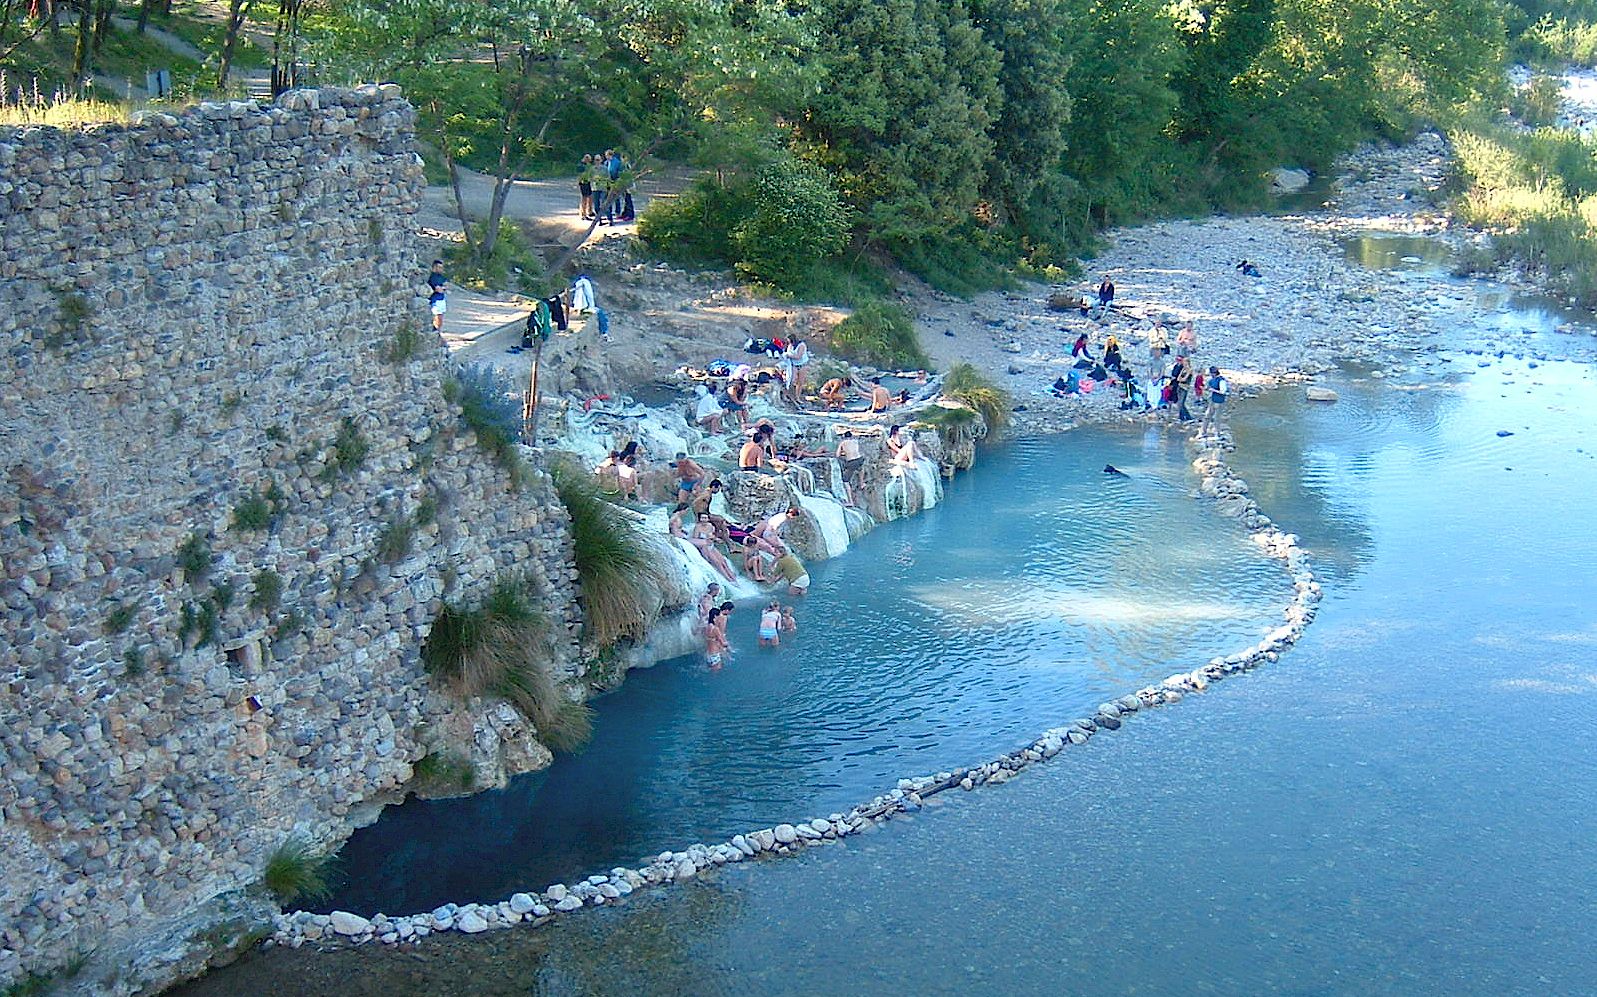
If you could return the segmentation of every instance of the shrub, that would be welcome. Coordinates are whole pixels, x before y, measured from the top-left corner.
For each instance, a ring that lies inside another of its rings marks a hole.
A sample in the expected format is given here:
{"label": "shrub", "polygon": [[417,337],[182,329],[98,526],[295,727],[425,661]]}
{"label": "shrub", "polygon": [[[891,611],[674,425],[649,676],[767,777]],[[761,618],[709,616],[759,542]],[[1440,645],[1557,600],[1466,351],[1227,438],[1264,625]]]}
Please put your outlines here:
{"label": "shrub", "polygon": [[438,509],[438,501],[435,495],[428,494],[419,501],[412,519],[417,527],[426,527],[436,521]]}
{"label": "shrub", "polygon": [[475,787],[475,771],[469,760],[459,753],[451,751],[432,752],[417,760],[413,767],[413,787],[425,791],[469,791]]}
{"label": "shrub", "polygon": [[123,654],[124,668],[124,675],[130,678],[136,678],[142,676],[145,670],[145,662],[142,650],[138,648],[129,648]]}
{"label": "shrub", "polygon": [[830,344],[833,351],[849,359],[887,369],[926,367],[930,363],[917,339],[912,319],[904,309],[896,304],[878,301],[865,304],[831,330]]}
{"label": "shrub", "polygon": [[652,250],[683,264],[725,266],[735,262],[736,254],[732,241],[732,231],[747,214],[747,188],[739,184],[722,184],[710,176],[698,181],[676,197],[653,199],[638,218],[638,235]]}
{"label": "shrub", "polygon": [[138,608],[132,604],[123,604],[115,607],[108,614],[104,625],[105,633],[110,634],[119,634],[125,632],[135,618]]}
{"label": "shrub", "polygon": [[232,513],[232,529],[243,531],[257,531],[266,529],[270,524],[271,508],[266,498],[258,492],[252,492],[234,506]]}
{"label": "shrub", "polygon": [[396,330],[392,339],[382,352],[382,358],[385,362],[396,365],[402,364],[420,354],[423,348],[423,334],[412,325],[403,325]]}
{"label": "shrub", "polygon": [[573,462],[560,460],[551,466],[557,492],[571,519],[574,554],[588,635],[601,649],[624,637],[641,637],[658,608],[657,560],[652,542],[626,513],[603,497],[592,477]]}
{"label": "shrub", "polygon": [[783,159],[763,169],[751,185],[751,212],[731,232],[731,243],[737,255],[736,268],[740,274],[789,288],[815,263],[842,250],[847,241],[851,214],[829,177],[818,167],[798,160]]}
{"label": "shrub", "polygon": [[922,236],[913,240],[895,240],[889,243],[889,250],[902,266],[938,290],[966,298],[988,290],[1013,286],[1013,274],[996,259],[1013,255],[1014,249],[995,236],[973,226],[965,226],[958,230],[943,234]]}
{"label": "shrub", "polygon": [[275,442],[285,442],[287,438],[286,430],[279,424],[274,424],[267,427],[264,432],[265,437],[268,441]]}
{"label": "shrub", "polygon": [[544,741],[553,749],[570,750],[578,745],[564,689],[550,668],[551,651],[547,619],[531,605],[531,584],[524,576],[499,579],[484,604],[475,610],[448,603],[435,620],[420,654],[426,671],[449,682],[461,697],[491,695],[508,701],[532,721]]}
{"label": "shrub", "polygon": [[1562,104],[1562,86],[1559,77],[1537,73],[1525,87],[1517,89],[1512,93],[1511,106],[1513,115],[1531,127],[1542,127],[1554,125],[1560,116]]}
{"label": "shrub", "polygon": [[324,899],[332,894],[328,880],[332,865],[332,856],[314,854],[307,843],[296,837],[291,837],[276,849],[268,858],[263,874],[262,883],[284,906],[302,898],[314,901]]}
{"label": "shrub", "polygon": [[[535,254],[527,248],[520,229],[508,219],[501,219],[492,254],[486,257],[473,254],[464,241],[448,245],[441,253],[449,264],[452,279],[460,285],[484,292],[513,290],[532,295],[545,294],[542,265]],[[472,225],[473,245],[480,250],[486,230],[485,224]]]}
{"label": "shrub", "polygon": [[205,600],[198,602],[186,602],[180,608],[179,625],[177,635],[180,643],[186,646],[202,647],[215,642],[218,629],[218,608],[215,600]]}
{"label": "shrub", "polygon": [[336,476],[354,471],[364,463],[370,451],[369,441],[361,431],[353,418],[346,416],[341,421],[339,430],[331,444],[332,452],[322,473],[323,480],[330,480]]}
{"label": "shrub", "polygon": [[519,392],[507,376],[486,365],[472,365],[461,368],[445,393],[461,406],[461,418],[474,432],[480,449],[488,453],[511,474],[512,488],[518,488],[525,483],[529,473],[518,447],[522,427],[521,402]]}
{"label": "shrub", "polygon": [[249,601],[249,606],[256,611],[269,614],[275,610],[280,603],[283,586],[281,576],[271,569],[262,569],[252,576],[253,591]]}
{"label": "shrub", "polygon": [[409,517],[402,517],[390,522],[384,529],[379,539],[376,554],[382,562],[391,564],[403,559],[411,550],[415,534],[415,525]]}
{"label": "shrub", "polygon": [[997,385],[969,363],[960,363],[953,366],[945,376],[943,390],[946,395],[980,413],[986,423],[989,435],[995,435],[1007,426],[1010,419],[1012,400],[1008,392]]}
{"label": "shrub", "polygon": [[207,539],[198,532],[189,536],[177,550],[177,564],[184,571],[186,579],[192,582],[201,580],[207,576],[211,568],[211,550]]}

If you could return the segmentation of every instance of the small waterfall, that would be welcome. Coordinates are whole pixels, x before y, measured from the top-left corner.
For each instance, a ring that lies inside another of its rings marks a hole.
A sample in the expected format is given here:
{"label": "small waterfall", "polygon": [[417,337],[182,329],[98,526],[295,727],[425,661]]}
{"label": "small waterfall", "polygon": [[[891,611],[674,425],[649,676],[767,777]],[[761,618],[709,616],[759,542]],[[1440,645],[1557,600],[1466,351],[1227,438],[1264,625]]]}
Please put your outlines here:
{"label": "small waterfall", "polygon": [[942,483],[936,462],[923,458],[915,461],[909,469],[909,476],[914,479],[921,491],[921,511],[927,510],[936,506],[940,500]]}
{"label": "small waterfall", "polygon": [[844,507],[840,502],[830,496],[810,494],[795,491],[794,497],[802,509],[814,519],[825,548],[825,557],[829,558],[838,556],[847,550],[850,542],[850,534]]}

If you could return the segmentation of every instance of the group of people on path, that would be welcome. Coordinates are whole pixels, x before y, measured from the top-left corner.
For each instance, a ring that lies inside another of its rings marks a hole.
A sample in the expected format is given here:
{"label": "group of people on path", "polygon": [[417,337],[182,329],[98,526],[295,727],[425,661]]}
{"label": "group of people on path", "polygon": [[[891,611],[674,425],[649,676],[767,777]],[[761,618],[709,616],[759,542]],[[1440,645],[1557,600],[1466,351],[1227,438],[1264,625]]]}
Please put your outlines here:
{"label": "group of people on path", "polygon": [[631,187],[630,167],[615,149],[609,149],[601,154],[584,154],[581,160],[577,179],[580,197],[580,215],[583,220],[596,221],[600,225],[631,222],[636,219]]}

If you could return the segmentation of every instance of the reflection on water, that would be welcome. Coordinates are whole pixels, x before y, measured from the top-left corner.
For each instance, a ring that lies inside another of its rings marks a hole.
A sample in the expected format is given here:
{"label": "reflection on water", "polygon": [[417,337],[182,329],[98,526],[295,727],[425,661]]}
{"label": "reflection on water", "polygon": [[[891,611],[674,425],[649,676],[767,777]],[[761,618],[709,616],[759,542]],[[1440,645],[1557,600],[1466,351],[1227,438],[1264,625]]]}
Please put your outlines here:
{"label": "reflection on water", "polygon": [[[1191,499],[1188,455],[1178,437],[1136,429],[1022,441],[985,452],[978,468],[951,483],[945,504],[925,515],[879,528],[843,558],[812,565],[813,589],[797,606],[800,629],[775,650],[755,647],[756,606],[747,606],[732,619],[733,660],[714,674],[693,657],[632,674],[621,689],[599,701],[595,738],[586,751],[500,791],[454,801],[408,802],[356,834],[342,853],[349,882],[325,909],[417,912],[447,901],[488,900],[640,860],[640,856],[779,822],[841,810],[894,786],[898,778],[985,760],[1136,686],[1253,642],[1276,624],[1289,594],[1285,574],[1249,543],[1240,527]],[[1123,468],[1128,478],[1102,474],[1106,462]]]}
{"label": "reflection on water", "polygon": [[1452,264],[1453,252],[1445,242],[1432,237],[1378,234],[1348,236],[1341,241],[1345,258],[1370,269],[1444,270]]}

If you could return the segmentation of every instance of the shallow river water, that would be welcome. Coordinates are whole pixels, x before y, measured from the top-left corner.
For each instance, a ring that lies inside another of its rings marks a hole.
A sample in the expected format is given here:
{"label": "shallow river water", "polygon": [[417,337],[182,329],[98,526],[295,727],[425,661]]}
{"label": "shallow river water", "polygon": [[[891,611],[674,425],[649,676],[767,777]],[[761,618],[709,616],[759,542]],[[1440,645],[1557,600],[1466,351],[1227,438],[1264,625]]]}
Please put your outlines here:
{"label": "shallow river water", "polygon": [[1236,406],[1234,461],[1267,512],[1304,537],[1327,587],[1319,619],[1281,662],[1144,716],[1001,787],[942,797],[922,815],[794,859],[724,867],[716,876],[537,930],[431,940],[414,954],[279,952],[205,978],[192,992],[361,993],[583,994],[986,993],[1588,994],[1596,992],[1597,774],[1597,531],[1591,522],[1597,493],[1597,378],[1586,364],[1457,356],[1461,374],[1395,386],[1350,375],[1329,379],[1342,401],[1319,407],[1286,390]]}
{"label": "shallow river water", "polygon": [[[488,901],[574,879],[690,843],[837,811],[893,788],[899,778],[983,761],[1172,670],[1172,662],[1198,663],[1250,643],[1277,624],[1291,590],[1282,568],[1265,559],[1237,525],[1191,499],[1190,454],[1174,432],[1142,427],[1021,441],[984,453],[976,471],[951,482],[945,501],[925,515],[884,525],[839,559],[812,564],[813,591],[794,603],[800,627],[776,649],[756,647],[757,603],[740,607],[731,626],[735,655],[724,669],[711,673],[699,657],[677,659],[630,675],[620,690],[599,700],[595,739],[584,751],[498,791],[457,800],[408,802],[356,834],[342,852],[344,886],[323,908],[408,914],[447,902]],[[1129,476],[1103,473],[1110,462]]]}

